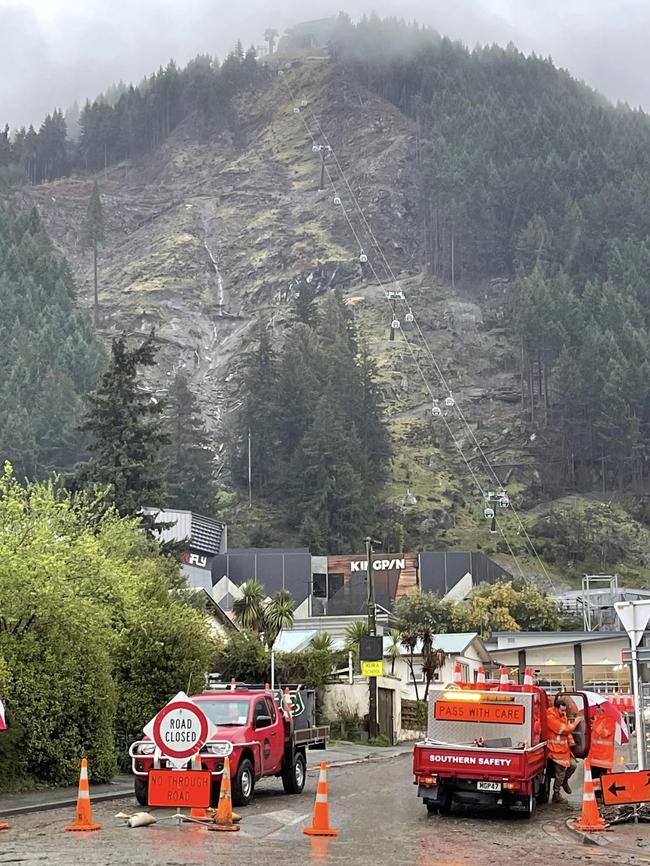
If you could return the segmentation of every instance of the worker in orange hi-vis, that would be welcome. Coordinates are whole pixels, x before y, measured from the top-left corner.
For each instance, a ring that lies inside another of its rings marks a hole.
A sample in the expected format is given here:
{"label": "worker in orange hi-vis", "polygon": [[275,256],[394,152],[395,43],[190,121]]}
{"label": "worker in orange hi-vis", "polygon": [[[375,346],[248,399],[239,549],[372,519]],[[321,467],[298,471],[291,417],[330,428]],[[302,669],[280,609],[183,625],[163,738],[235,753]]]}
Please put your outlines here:
{"label": "worker in orange hi-vis", "polygon": [[[591,729],[591,742],[589,754],[593,779],[597,779],[604,774],[612,771],[614,767],[615,753],[616,721],[605,712],[601,704],[595,706]],[[599,793],[600,785],[598,785],[595,792]]]}
{"label": "worker in orange hi-vis", "polygon": [[582,716],[578,714],[571,721],[566,714],[569,707],[568,699],[561,696],[557,696],[552,707],[547,710],[547,725],[549,733],[547,744],[549,755],[554,764],[555,774],[552,803],[567,804],[568,800],[562,796],[561,790],[571,793],[569,780],[575,771],[578,763],[571,752],[571,745],[573,741],[572,733],[582,720]]}

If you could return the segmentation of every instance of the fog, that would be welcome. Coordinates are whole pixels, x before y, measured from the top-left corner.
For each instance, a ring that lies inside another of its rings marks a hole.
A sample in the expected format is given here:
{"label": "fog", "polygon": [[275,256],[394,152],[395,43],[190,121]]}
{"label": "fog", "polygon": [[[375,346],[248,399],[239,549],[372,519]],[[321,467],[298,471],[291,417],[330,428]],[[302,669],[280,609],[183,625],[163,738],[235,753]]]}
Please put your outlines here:
{"label": "fog", "polygon": [[650,2],[644,0],[394,0],[323,0],[311,7],[297,0],[239,0],[238,4],[217,0],[0,0],[0,124],[38,124],[46,112],[94,96],[118,80],[136,82],[172,57],[182,64],[199,52],[223,57],[240,37],[245,46],[261,44],[264,28],[272,26],[280,31],[302,20],[336,14],[343,7],[353,18],[373,11],[413,19],[469,44],[514,42],[521,50],[547,56],[611,98],[650,108],[650,56],[645,45],[650,28]]}

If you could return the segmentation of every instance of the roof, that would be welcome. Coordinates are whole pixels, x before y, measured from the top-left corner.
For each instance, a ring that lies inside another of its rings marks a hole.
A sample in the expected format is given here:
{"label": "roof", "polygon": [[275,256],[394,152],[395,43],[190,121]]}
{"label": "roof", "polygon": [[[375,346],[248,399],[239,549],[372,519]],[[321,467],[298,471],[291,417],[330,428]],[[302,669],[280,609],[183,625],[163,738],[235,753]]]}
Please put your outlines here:
{"label": "roof", "polygon": [[235,631],[240,631],[238,626],[228,615],[214,598],[210,594],[206,589],[198,589],[195,594],[201,594],[202,600],[205,602],[207,611],[211,615],[222,625],[226,628]]}
{"label": "roof", "polygon": [[[484,656],[487,661],[489,658],[489,653],[478,633],[472,632],[470,633],[456,633],[436,634],[433,638],[434,647],[444,652],[448,655],[462,655],[472,643],[477,643],[477,649],[480,656]],[[390,636],[384,636],[384,655],[386,656],[389,647],[391,646],[392,640]],[[419,640],[414,650],[414,655],[420,655],[422,651],[422,645]]]}
{"label": "roof", "polygon": [[[624,631],[606,632],[577,632],[505,632],[493,633],[491,637],[486,643],[490,652],[512,651],[536,648],[547,646],[562,646],[610,640],[628,640]],[[511,638],[513,639],[510,646],[504,641]]]}
{"label": "roof", "polygon": [[[300,652],[308,649],[313,638],[320,634],[325,633],[317,629],[283,629],[278,636],[273,646],[274,652]],[[332,639],[332,649],[336,651],[340,650],[344,648],[345,640],[340,637],[334,637],[330,635]]]}
{"label": "roof", "polygon": [[283,629],[278,636],[273,646],[274,652],[293,652],[307,648],[313,638],[318,634],[318,630],[289,630]]}

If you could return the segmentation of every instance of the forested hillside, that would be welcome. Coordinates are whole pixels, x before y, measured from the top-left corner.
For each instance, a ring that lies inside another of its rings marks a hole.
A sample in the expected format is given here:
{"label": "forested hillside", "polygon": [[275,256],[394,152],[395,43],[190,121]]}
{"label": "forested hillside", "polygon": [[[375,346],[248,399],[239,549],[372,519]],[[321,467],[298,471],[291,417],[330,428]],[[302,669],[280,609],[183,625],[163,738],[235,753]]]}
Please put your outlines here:
{"label": "forested hillside", "polygon": [[[244,543],[309,543],[318,551],[351,549],[367,531],[397,546],[475,547],[530,559],[531,548],[513,517],[499,515],[511,543],[489,536],[481,487],[495,487],[485,456],[513,498],[541,551],[559,567],[614,569],[625,561],[643,580],[645,561],[638,565],[648,532],[646,494],[650,419],[648,337],[650,322],[650,119],[642,112],[615,106],[544,59],[497,47],[468,49],[429,30],[371,16],[355,24],[341,15],[327,46],[259,61],[239,47],[221,63],[203,56],[182,69],[171,63],[137,86],[123,86],[83,107],[75,140],[67,136],[61,111],[48,116],[39,130],[6,131],[0,138],[0,176],[10,185],[21,181],[20,203],[34,206],[76,275],[79,306],[93,306],[93,262],[83,239],[94,171],[106,222],[98,247],[97,339],[105,344],[124,331],[130,344],[140,343],[154,327],[157,357],[144,382],[168,408],[161,415],[177,437],[165,449],[169,494],[213,514],[218,509],[237,526],[232,537]],[[77,460],[79,452],[23,458],[3,432],[2,451],[25,463],[22,471],[39,474]],[[12,385],[11,414],[26,411],[43,442],[41,403]],[[386,290],[404,291],[417,321],[390,328],[396,309],[386,306]],[[97,382],[97,362],[78,361],[86,380],[71,379],[75,398]],[[431,416],[431,400],[447,396],[440,372],[455,394],[441,421]],[[84,348],[75,357],[98,351],[83,321]],[[197,420],[188,447],[183,415]],[[0,317],[28,296],[15,291]],[[11,224],[40,224],[25,210]],[[248,509],[249,430],[253,507]],[[208,425],[204,430],[191,393],[196,394]],[[75,316],[66,316],[66,334],[77,328]],[[186,478],[207,480],[197,493]],[[322,158],[319,140],[333,147]],[[173,466],[190,453],[192,465]]]}
{"label": "forested hillside", "polygon": [[610,486],[642,485],[647,474],[650,405],[648,399],[650,291],[650,120],[643,112],[608,105],[600,96],[541,58],[527,58],[512,47],[469,50],[433,33],[373,18],[354,26],[342,16],[333,44],[333,55],[360,81],[415,119],[419,132],[419,157],[424,181],[421,199],[426,259],[432,274],[452,283],[487,275],[517,275],[504,311],[521,344],[521,388],[531,421],[548,429],[564,462],[559,471],[545,476],[549,488],[588,489],[606,472]]}
{"label": "forested hillside", "polygon": [[21,128],[12,134],[7,125],[0,133],[0,170],[14,169],[17,177],[24,176],[32,185],[53,180],[79,170],[92,172],[123,160],[136,158],[148,152],[165,140],[184,118],[195,113],[207,127],[217,123],[225,126],[232,115],[231,98],[241,89],[258,81],[262,72],[252,51],[245,53],[240,44],[220,65],[210,56],[198,56],[180,71],[173,61],[137,86],[126,87],[112,103],[104,96],[85,104],[78,117],[79,135],[77,142],[70,141],[64,115],[60,109],[56,109],[44,119],[38,130]]}
{"label": "forested hillside", "polygon": [[71,467],[80,458],[82,443],[77,426],[80,415],[81,397],[95,386],[102,361],[102,351],[84,315],[76,308],[73,280],[68,266],[57,254],[36,210],[16,212],[11,206],[0,201],[0,444],[2,460],[11,460],[18,477],[43,478],[53,471]]}

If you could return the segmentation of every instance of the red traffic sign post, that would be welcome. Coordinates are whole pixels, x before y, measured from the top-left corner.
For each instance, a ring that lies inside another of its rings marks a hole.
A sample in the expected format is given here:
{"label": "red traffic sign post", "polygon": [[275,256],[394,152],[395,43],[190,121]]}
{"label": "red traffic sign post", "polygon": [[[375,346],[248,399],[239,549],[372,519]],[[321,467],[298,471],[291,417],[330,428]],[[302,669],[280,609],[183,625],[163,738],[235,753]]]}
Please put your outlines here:
{"label": "red traffic sign post", "polygon": [[650,772],[643,770],[618,773],[611,773],[601,776],[600,781],[604,805],[617,805],[650,802]]}
{"label": "red traffic sign post", "polygon": [[198,754],[216,730],[201,708],[183,692],[179,692],[144,728],[144,733],[151,738],[162,756],[166,758],[174,766],[184,766]]}

